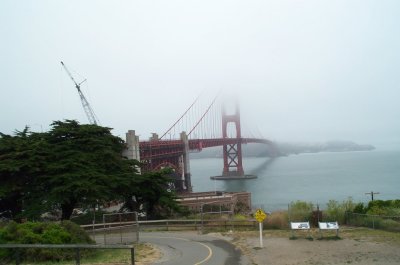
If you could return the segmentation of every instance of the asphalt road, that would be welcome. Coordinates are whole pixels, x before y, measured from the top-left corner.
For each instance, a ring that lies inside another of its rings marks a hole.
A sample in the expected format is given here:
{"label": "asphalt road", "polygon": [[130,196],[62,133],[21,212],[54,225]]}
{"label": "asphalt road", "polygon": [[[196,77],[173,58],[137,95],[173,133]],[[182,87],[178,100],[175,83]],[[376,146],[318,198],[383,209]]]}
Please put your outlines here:
{"label": "asphalt road", "polygon": [[244,265],[250,264],[248,262],[235,247],[223,239],[207,235],[200,235],[195,232],[176,232],[172,233],[168,232],[140,232],[140,242],[147,242],[156,245],[163,253],[162,259],[156,262],[157,265],[175,265],[179,264],[188,265]]}

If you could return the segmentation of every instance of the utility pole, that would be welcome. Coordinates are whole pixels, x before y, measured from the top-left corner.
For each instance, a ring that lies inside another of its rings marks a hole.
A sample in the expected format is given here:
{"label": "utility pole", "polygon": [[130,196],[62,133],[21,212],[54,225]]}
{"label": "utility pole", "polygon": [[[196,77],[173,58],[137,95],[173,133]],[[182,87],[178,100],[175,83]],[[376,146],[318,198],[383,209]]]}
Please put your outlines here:
{"label": "utility pole", "polygon": [[369,195],[371,195],[371,201],[374,201],[374,194],[381,194],[378,192],[374,192],[372,191],[364,194]]}

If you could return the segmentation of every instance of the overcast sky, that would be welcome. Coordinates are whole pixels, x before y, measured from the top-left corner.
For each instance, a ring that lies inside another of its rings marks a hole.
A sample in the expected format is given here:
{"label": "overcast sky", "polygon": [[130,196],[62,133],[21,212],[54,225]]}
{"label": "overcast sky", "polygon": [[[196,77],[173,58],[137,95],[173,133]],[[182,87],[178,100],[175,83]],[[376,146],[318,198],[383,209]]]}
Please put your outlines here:
{"label": "overcast sky", "polygon": [[203,90],[214,91],[221,89],[235,93],[240,99],[242,122],[272,140],[283,141],[323,141],[336,139],[353,140],[359,143],[383,144],[400,143],[400,0],[370,0],[265,1],[174,0],[152,1],[71,1],[15,1],[1,0],[0,5],[0,45],[1,115],[0,132],[10,134],[30,124],[34,131],[47,130],[53,120],[76,119],[82,123],[88,123],[77,92],[59,62],[64,61],[77,80],[89,79],[82,88],[102,125],[114,128],[113,133],[122,137],[128,129],[134,129],[143,138],[148,138],[151,132],[163,133]]}

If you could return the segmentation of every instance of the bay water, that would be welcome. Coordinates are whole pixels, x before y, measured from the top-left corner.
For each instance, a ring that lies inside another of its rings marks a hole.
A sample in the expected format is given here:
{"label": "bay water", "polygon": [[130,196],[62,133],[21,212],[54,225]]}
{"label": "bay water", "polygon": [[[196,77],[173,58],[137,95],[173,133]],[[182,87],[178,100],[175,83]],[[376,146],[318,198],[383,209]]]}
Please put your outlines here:
{"label": "bay water", "polygon": [[287,209],[287,204],[298,200],[311,202],[315,205],[319,204],[322,208],[330,200],[341,202],[351,197],[354,202],[368,202],[371,198],[370,192],[380,192],[373,197],[381,200],[400,199],[400,150],[376,150],[370,151],[311,153],[285,156],[274,158],[243,158],[244,173],[257,175],[258,179],[240,180],[211,180],[210,176],[221,175],[223,166],[223,158],[213,158],[191,159],[191,167],[193,191],[197,192],[204,191],[251,191],[253,208],[261,207],[268,211]]}

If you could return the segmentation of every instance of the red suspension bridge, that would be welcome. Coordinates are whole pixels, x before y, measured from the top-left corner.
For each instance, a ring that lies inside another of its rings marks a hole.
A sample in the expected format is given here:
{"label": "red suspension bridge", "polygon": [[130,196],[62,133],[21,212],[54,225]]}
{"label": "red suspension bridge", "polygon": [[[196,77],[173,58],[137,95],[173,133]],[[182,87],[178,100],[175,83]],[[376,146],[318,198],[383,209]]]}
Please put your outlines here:
{"label": "red suspension bridge", "polygon": [[142,162],[141,171],[146,171],[157,170],[166,167],[173,167],[176,176],[175,187],[178,191],[192,191],[190,168],[189,153],[201,151],[204,148],[222,146],[223,150],[223,169],[221,179],[228,178],[246,178],[243,167],[242,158],[242,144],[255,143],[265,144],[270,146],[274,150],[273,143],[269,140],[263,138],[249,137],[242,137],[239,105],[235,104],[229,115],[227,111],[226,105],[217,100],[217,95],[208,106],[200,101],[199,96],[175,123],[160,137],[154,133],[149,141],[139,141],[139,137],[135,135],[135,131],[131,130],[127,132],[127,148],[124,155],[130,159],[136,159]]}

